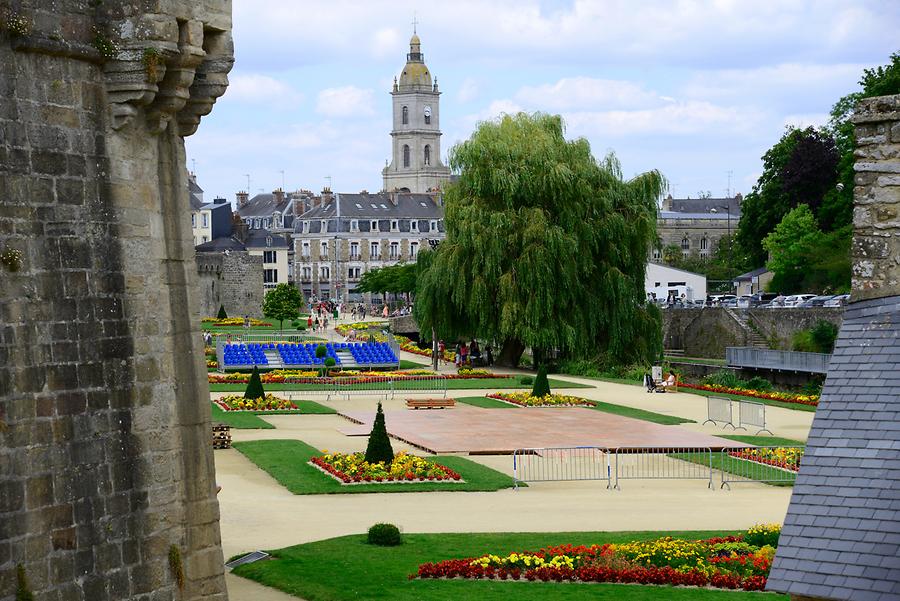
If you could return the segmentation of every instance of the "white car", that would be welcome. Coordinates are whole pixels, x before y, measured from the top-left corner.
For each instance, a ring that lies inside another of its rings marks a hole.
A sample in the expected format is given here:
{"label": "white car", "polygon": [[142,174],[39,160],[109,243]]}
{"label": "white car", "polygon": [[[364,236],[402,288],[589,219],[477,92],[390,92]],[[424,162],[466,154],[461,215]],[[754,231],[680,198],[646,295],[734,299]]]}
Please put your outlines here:
{"label": "white car", "polygon": [[807,300],[816,297],[812,294],[799,294],[797,295],[792,295],[785,298],[783,306],[786,308],[796,307]]}
{"label": "white car", "polygon": [[841,294],[843,295],[838,295],[827,301],[822,305],[825,307],[833,308],[846,306],[845,305],[849,302],[850,294]]}

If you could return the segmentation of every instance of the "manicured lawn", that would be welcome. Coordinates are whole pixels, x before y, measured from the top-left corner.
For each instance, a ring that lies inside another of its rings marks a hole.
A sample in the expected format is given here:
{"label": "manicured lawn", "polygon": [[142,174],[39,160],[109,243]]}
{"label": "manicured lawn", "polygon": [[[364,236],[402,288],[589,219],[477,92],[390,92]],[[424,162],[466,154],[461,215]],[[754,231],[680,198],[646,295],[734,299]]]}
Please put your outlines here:
{"label": "manicured lawn", "polygon": [[735,435],[717,434],[716,436],[757,446],[777,446],[800,447],[805,447],[805,442],[791,439],[772,436]]}
{"label": "manicured lawn", "polygon": [[272,425],[256,416],[259,415],[290,415],[335,414],[336,410],[312,401],[304,400],[292,401],[298,406],[298,410],[265,411],[259,412],[226,412],[216,404],[212,402],[212,421],[224,423],[236,429],[274,429]]}
{"label": "manicured lawn", "polygon": [[589,600],[626,601],[735,601],[788,598],[777,594],[678,587],[619,584],[589,584],[464,580],[409,580],[408,576],[415,573],[420,563],[524,550],[535,551],[547,545],[620,543],[668,536],[701,539],[734,533],[713,531],[689,532],[472,533],[454,534],[404,534],[402,546],[380,547],[366,544],[364,535],[352,535],[270,551],[275,559],[239,566],[234,573],[311,601],[377,600],[406,601],[508,601]]}
{"label": "manicured lawn", "polygon": [[[520,384],[518,378],[480,378],[472,379],[447,380],[448,390],[494,389],[525,388],[530,389],[533,385],[526,385]],[[282,390],[298,391],[307,390],[325,390],[320,386],[313,384],[281,384],[264,384],[264,389],[268,392]],[[394,383],[394,390],[400,390],[413,391],[422,389],[426,382],[419,380],[399,380]],[[210,391],[216,392],[235,391],[245,391],[247,384],[210,384]],[[549,379],[551,388],[592,388],[592,386]],[[390,383],[374,383],[370,386],[373,391],[390,389]]]}
{"label": "manicured lawn", "polygon": [[458,402],[483,408],[494,409],[515,409],[520,408],[515,405],[510,403],[491,398],[483,397],[461,397],[454,399]]}
{"label": "manicured lawn", "polygon": [[400,369],[406,369],[427,368],[431,365],[427,363],[421,363],[412,361],[405,359],[401,359],[399,363]]}
{"label": "manicured lawn", "polygon": [[701,358],[691,357],[667,356],[664,359],[672,364],[683,363],[709,365],[725,366],[727,362],[723,359]]}
{"label": "manicured lawn", "polygon": [[461,457],[451,456],[429,457],[459,473],[466,482],[460,483],[436,482],[401,484],[374,484],[344,485],[307,463],[313,456],[321,454],[319,450],[298,440],[263,440],[235,443],[234,447],[259,467],[268,473],[293,494],[343,494],[389,492],[470,491],[492,491],[515,486],[511,477]]}
{"label": "manicured lawn", "polygon": [[676,425],[684,423],[695,423],[694,420],[652,412],[635,408],[592,400],[591,402],[595,404],[594,409],[605,412],[664,425]]}
{"label": "manicured lawn", "polygon": [[[683,423],[694,423],[693,420],[661,414],[634,408],[591,400],[595,404],[593,408],[600,411],[665,425],[675,425]],[[486,397],[462,397],[455,400],[463,403],[484,408],[499,409],[520,408],[513,404]]]}
{"label": "manicured lawn", "polygon": [[[795,473],[761,464],[733,457],[718,451],[712,451],[711,460],[707,457],[697,453],[686,454],[674,453],[668,456],[689,462],[704,465],[711,463],[712,468],[717,471],[723,471],[748,480],[757,480],[772,486],[793,486],[796,477]],[[713,484],[717,489],[721,484],[721,474],[713,473]],[[767,479],[772,481],[767,483]]]}

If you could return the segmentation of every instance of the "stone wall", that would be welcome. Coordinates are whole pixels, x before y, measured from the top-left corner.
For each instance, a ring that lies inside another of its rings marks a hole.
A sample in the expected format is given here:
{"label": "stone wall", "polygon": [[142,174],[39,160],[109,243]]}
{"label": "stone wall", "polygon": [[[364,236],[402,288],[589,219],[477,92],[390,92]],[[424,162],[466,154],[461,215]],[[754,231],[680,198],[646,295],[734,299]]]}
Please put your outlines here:
{"label": "stone wall", "polygon": [[[663,310],[663,344],[665,349],[684,349],[685,356],[694,357],[724,358],[726,346],[745,346],[750,344],[750,332],[744,328],[722,308],[705,308]],[[749,322],[759,335],[766,339],[770,347],[790,351],[794,334],[801,330],[811,328],[820,320],[828,321],[840,327],[843,313],[842,308],[811,308],[807,309],[762,309],[740,310],[749,316]]]}
{"label": "stone wall", "polygon": [[900,286],[900,95],[864,99],[860,102],[854,114],[857,144],[855,169],[854,220],[852,293],[854,301],[885,296],[885,291],[896,291]]}
{"label": "stone wall", "polygon": [[231,251],[227,256],[222,253],[197,253],[197,264],[199,299],[198,304],[201,316],[216,316],[220,306],[224,306],[227,314],[232,318],[246,315],[261,316],[264,296],[263,273],[263,257],[259,255],[254,256],[246,252]]}
{"label": "stone wall", "polygon": [[15,597],[20,566],[37,601],[222,600],[226,598],[210,435],[210,409],[196,305],[196,275],[189,217],[183,136],[191,134],[225,88],[232,60],[229,0],[85,2],[81,0],[18,0],[0,5],[0,289],[0,601]]}

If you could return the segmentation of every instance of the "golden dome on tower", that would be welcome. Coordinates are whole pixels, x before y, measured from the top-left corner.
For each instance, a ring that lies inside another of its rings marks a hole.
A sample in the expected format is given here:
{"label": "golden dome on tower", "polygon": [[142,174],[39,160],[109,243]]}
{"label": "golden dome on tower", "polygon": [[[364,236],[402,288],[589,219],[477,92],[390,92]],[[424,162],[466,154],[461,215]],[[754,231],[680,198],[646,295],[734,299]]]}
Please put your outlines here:
{"label": "golden dome on tower", "polygon": [[407,62],[402,71],[399,80],[399,91],[421,88],[432,88],[432,77],[427,67],[424,63],[424,57],[420,49],[421,42],[417,34],[414,33],[410,40],[410,51],[407,56]]}

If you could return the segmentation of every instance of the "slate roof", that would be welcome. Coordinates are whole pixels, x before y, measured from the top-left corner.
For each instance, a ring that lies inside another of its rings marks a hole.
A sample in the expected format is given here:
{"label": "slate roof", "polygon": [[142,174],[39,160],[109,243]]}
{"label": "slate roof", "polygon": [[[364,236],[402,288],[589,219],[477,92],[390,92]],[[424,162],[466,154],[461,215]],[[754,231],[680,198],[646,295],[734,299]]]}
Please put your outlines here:
{"label": "slate roof", "polygon": [[818,409],[813,424],[768,582],[768,590],[832,599],[860,601],[895,601],[900,598],[900,296],[851,303],[846,310]]}
{"label": "slate roof", "polygon": [[189,177],[188,182],[189,200],[192,210],[199,210],[204,203],[202,199],[203,191],[196,182],[193,177]]}
{"label": "slate roof", "polygon": [[[432,195],[412,193],[395,193],[396,206],[391,201],[389,193],[366,194],[349,194],[339,193],[331,200],[325,204],[312,208],[293,220],[295,234],[303,233],[303,222],[309,221],[308,235],[321,233],[321,220],[327,220],[327,232],[350,232],[350,220],[357,220],[358,232],[366,233],[370,231],[371,221],[375,220],[379,221],[378,232],[389,234],[391,220],[398,220],[398,229],[395,233],[408,233],[412,232],[410,221],[418,221],[418,232],[424,236],[437,234],[429,231],[429,221],[438,220],[439,232],[443,232],[443,207],[437,203]],[[340,219],[336,219],[338,204],[340,208]]]}
{"label": "slate roof", "polygon": [[687,198],[683,199],[673,198],[671,201],[671,211],[681,213],[688,213],[717,214],[712,212],[713,207],[717,211],[727,215],[727,211],[719,207],[728,206],[730,209],[731,218],[740,217],[741,209],[741,198],[737,197],[729,198]]}
{"label": "slate roof", "polygon": [[[729,217],[725,212],[717,213],[690,213],[671,211],[660,211],[658,216],[662,219],[698,219],[715,220],[728,221]],[[741,216],[731,212],[730,220],[736,224],[740,217]]]}
{"label": "slate roof", "polygon": [[198,252],[220,252],[225,250],[244,251],[248,248],[234,237],[219,237],[205,243],[195,246],[195,250]]}
{"label": "slate roof", "polygon": [[744,281],[749,281],[753,278],[761,275],[769,271],[769,269],[765,267],[761,267],[746,273],[736,276],[733,281],[737,282]]}
{"label": "slate roof", "polygon": [[[289,248],[289,244],[282,235],[273,234],[267,230],[262,229],[256,230],[249,230],[247,238],[246,247],[257,249],[261,248],[266,249],[285,249]],[[267,238],[271,237],[271,244],[267,244]]]}
{"label": "slate roof", "polygon": [[254,217],[269,217],[276,211],[285,214],[290,206],[291,200],[289,195],[285,193],[282,202],[277,202],[273,193],[262,193],[256,195],[248,201],[246,205],[237,210],[238,214],[243,218]]}

